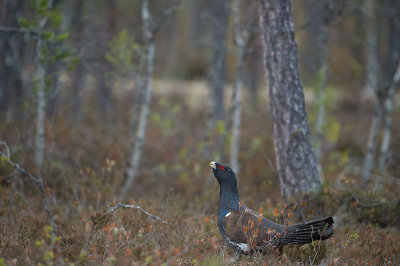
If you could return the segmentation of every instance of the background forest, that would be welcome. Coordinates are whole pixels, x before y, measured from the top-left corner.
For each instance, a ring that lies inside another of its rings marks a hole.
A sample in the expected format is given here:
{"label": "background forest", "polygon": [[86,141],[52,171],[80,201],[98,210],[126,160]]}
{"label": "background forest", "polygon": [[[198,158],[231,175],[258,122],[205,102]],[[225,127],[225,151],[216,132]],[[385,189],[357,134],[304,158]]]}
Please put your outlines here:
{"label": "background forest", "polygon": [[[400,198],[398,192],[400,185],[400,97],[397,84],[400,77],[400,4],[399,0],[295,0],[292,5],[301,75],[321,190],[292,200],[285,193],[277,170],[264,63],[264,54],[259,17],[259,1],[217,0],[135,0],[0,0],[0,265],[99,265],[162,265],[222,265],[227,263],[248,264],[321,264],[400,265]],[[282,222],[285,205],[292,214],[288,224],[331,215],[335,221],[335,236],[323,243],[313,243],[306,246],[285,248],[283,254],[245,256],[238,262],[232,262],[233,254],[219,234],[217,223],[219,188],[208,165],[211,160],[231,164],[237,173],[241,199],[250,207],[263,213],[265,217]]]}

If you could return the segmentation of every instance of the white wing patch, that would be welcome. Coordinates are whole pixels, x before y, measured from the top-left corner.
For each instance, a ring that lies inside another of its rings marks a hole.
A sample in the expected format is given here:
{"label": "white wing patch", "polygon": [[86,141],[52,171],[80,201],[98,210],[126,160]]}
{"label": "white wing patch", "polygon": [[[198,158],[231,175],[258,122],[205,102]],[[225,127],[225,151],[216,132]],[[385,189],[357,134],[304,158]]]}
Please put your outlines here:
{"label": "white wing patch", "polygon": [[232,213],[230,212],[226,214],[225,217],[227,217]]}
{"label": "white wing patch", "polygon": [[227,240],[228,244],[229,244],[235,248],[239,249],[240,251],[245,253],[249,252],[249,247],[247,243],[239,243],[231,241],[228,237]]}

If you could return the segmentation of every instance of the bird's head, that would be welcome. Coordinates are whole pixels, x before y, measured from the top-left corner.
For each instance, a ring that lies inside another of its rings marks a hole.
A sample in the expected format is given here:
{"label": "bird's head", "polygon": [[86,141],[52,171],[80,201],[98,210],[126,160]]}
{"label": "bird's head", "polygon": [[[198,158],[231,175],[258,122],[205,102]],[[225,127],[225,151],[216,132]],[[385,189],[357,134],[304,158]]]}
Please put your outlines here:
{"label": "bird's head", "polygon": [[227,183],[232,183],[232,182],[236,184],[237,181],[236,178],[235,174],[230,166],[225,164],[214,162],[210,162],[209,166],[212,168],[215,178],[216,178],[220,185]]}

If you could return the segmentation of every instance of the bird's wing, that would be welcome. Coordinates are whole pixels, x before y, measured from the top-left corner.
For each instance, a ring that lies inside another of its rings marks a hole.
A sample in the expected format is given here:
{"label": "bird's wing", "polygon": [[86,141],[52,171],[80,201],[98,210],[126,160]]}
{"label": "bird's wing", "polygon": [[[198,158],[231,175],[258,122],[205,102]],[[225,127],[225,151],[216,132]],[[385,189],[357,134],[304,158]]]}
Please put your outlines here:
{"label": "bird's wing", "polygon": [[245,216],[245,212],[243,212],[239,210],[229,212],[223,219],[222,222],[222,226],[224,230],[227,241],[231,244],[235,243],[238,245],[243,245],[243,246],[242,250],[246,249],[245,245],[247,245],[247,238],[243,227]]}
{"label": "bird's wing", "polygon": [[232,245],[235,243],[241,246],[242,251],[249,251],[252,249],[260,249],[265,250],[271,248],[275,248],[277,245],[277,241],[280,237],[282,226],[264,218],[258,213],[246,207],[240,210],[232,211],[225,216],[222,221],[222,226],[228,241]]}

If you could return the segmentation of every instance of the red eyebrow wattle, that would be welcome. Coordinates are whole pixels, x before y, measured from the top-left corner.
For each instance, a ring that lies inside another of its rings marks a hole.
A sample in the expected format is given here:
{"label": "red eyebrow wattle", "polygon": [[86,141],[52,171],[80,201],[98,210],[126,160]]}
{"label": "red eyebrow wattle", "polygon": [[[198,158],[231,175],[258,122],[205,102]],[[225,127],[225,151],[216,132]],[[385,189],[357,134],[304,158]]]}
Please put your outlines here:
{"label": "red eyebrow wattle", "polygon": [[224,170],[226,169],[222,166],[218,166],[219,169],[220,167],[220,169]]}

